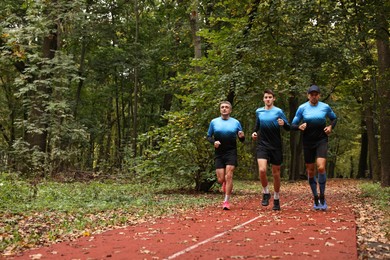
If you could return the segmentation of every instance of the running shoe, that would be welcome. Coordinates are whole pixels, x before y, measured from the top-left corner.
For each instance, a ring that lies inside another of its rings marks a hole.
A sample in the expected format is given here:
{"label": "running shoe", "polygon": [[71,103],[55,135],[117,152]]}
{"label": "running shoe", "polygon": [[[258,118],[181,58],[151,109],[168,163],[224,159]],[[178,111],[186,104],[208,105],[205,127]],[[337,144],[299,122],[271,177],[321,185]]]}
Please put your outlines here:
{"label": "running shoe", "polygon": [[322,211],[326,211],[328,207],[326,201],[323,201],[323,203],[320,203],[320,205],[319,209],[324,210]]}
{"label": "running shoe", "polygon": [[222,189],[223,193],[226,193],[226,182],[223,182],[222,185]]}
{"label": "running shoe", "polygon": [[271,194],[269,193],[263,193],[263,197],[262,202],[261,201],[262,206],[267,206],[269,205],[269,201],[271,197]]}
{"label": "running shoe", "polygon": [[272,209],[276,211],[279,211],[280,209],[280,203],[279,199],[274,199],[273,206],[273,208]]}
{"label": "running shoe", "polygon": [[320,204],[324,204],[325,202],[325,196],[322,194],[320,194],[319,199]]}
{"label": "running shoe", "polygon": [[223,204],[223,210],[230,210],[230,205],[228,201],[224,201]]}
{"label": "running shoe", "polygon": [[316,210],[317,210],[321,209],[321,205],[320,205],[318,196],[314,196],[314,204],[313,208]]}
{"label": "running shoe", "polygon": [[325,209],[326,211],[328,207],[326,203],[325,196],[321,194],[320,195],[319,199],[320,205],[320,209],[325,211]]}

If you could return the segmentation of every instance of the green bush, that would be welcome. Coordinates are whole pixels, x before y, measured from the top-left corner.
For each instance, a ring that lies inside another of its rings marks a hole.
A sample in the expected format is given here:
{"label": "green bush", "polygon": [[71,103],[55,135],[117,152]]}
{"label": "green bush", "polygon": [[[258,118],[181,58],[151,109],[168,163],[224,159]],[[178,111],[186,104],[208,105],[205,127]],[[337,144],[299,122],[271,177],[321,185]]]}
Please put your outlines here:
{"label": "green bush", "polygon": [[[214,172],[213,167],[213,157],[212,148],[206,139],[206,129],[204,133],[197,128],[192,128],[193,123],[190,116],[184,113],[172,113],[167,117],[169,122],[166,126],[154,129],[140,137],[140,141],[146,143],[148,148],[144,150],[144,155],[138,159],[135,169],[139,178],[143,181],[154,182],[168,182],[182,188],[188,187],[192,187],[196,190],[202,190],[203,184],[210,181],[215,182],[212,172]],[[130,159],[128,169],[132,169]]]}
{"label": "green bush", "polygon": [[381,187],[380,183],[363,183],[362,185],[361,183],[362,196],[371,198],[375,201],[375,205],[376,205],[382,209],[385,210],[389,211],[390,201],[390,187]]}

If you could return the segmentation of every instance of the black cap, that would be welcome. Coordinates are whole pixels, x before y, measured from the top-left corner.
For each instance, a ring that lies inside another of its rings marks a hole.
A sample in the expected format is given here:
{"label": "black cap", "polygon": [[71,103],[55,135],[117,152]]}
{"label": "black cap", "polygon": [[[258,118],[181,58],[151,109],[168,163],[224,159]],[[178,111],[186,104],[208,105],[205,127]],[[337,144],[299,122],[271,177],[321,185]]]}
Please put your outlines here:
{"label": "black cap", "polygon": [[320,90],[318,86],[316,85],[311,85],[307,92],[308,94],[312,92],[316,92],[320,93]]}

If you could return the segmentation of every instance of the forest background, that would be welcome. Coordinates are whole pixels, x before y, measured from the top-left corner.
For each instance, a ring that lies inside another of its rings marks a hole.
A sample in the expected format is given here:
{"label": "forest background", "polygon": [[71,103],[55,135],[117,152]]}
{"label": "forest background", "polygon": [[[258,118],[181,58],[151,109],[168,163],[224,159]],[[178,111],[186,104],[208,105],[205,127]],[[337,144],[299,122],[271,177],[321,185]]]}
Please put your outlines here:
{"label": "forest background", "polygon": [[[258,179],[257,166],[254,155],[256,145],[249,139],[255,123],[255,110],[262,105],[263,89],[270,88],[276,92],[276,105],[284,110],[290,121],[299,105],[306,101],[306,90],[312,83],[321,86],[321,100],[329,104],[338,116],[338,123],[330,137],[327,171],[329,178],[366,178],[381,184],[383,188],[368,186],[363,193],[363,202],[355,202],[361,222],[357,231],[369,237],[357,241],[388,241],[389,218],[381,225],[379,214],[385,215],[389,208],[390,160],[390,63],[389,34],[390,2],[378,0],[263,0],[188,1],[184,0],[72,0],[1,0],[0,5],[0,221],[0,251],[7,256],[20,250],[117,227],[130,224],[161,213],[176,213],[199,205],[203,206],[219,200],[220,194],[207,193],[201,197],[196,191],[214,189],[213,148],[205,139],[210,119],[219,116],[218,103],[228,99],[233,105],[233,116],[241,121],[247,137],[245,144],[239,144],[239,166],[235,173],[235,190],[245,190],[241,181]],[[305,176],[300,133],[282,131],[284,146],[283,180],[294,183]],[[250,183],[248,190],[256,193],[260,185]],[[377,230],[366,231],[372,228],[383,228],[385,235]],[[369,202],[368,195],[381,201]],[[364,244],[362,251],[371,252]],[[379,235],[387,240],[372,238]]]}
{"label": "forest background", "polygon": [[[342,1],[298,0],[188,1],[184,0],[168,1],[111,0],[39,1],[5,0],[0,3],[0,69],[0,172],[11,172],[28,179],[33,186],[45,179],[68,181],[78,178],[120,178],[142,182],[168,182],[180,186],[192,186],[199,190],[208,190],[207,182],[214,179],[213,162],[213,149],[205,138],[210,119],[219,116],[218,103],[222,100],[229,100],[233,105],[233,117],[240,120],[247,135],[245,145],[239,145],[240,166],[237,170],[237,178],[257,178],[256,162],[253,155],[255,145],[249,138],[255,123],[255,109],[262,105],[262,94],[265,87],[276,91],[276,105],[282,108],[291,121],[298,106],[306,100],[306,90],[312,83],[321,86],[322,100],[332,107],[339,118],[337,126],[330,138],[328,177],[370,178],[386,187],[390,184],[390,101],[389,1],[346,0]],[[297,181],[304,173],[300,132],[283,132],[284,156],[283,178]]]}

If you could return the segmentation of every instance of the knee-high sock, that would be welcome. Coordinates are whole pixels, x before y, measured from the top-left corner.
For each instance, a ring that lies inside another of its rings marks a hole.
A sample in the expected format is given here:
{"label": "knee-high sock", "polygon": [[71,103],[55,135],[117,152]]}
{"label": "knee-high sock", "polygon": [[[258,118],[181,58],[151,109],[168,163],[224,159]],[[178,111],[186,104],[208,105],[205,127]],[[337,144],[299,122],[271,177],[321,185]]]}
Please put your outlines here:
{"label": "knee-high sock", "polygon": [[309,180],[309,184],[311,188],[312,192],[314,196],[318,196],[317,189],[317,182],[315,177],[309,177],[308,180]]}
{"label": "knee-high sock", "polygon": [[324,174],[318,174],[318,180],[320,191],[320,196],[324,196],[325,192],[326,182],[326,173],[322,173]]}

